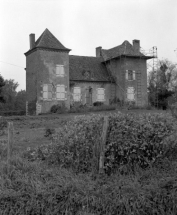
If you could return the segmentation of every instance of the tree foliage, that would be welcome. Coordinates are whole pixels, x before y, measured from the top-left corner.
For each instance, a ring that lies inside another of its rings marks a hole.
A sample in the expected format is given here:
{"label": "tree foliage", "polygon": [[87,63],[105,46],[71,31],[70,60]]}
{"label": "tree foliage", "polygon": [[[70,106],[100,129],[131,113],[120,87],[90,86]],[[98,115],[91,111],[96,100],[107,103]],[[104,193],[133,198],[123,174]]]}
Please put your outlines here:
{"label": "tree foliage", "polygon": [[149,100],[150,104],[155,107],[160,108],[166,109],[168,105],[168,100],[175,92],[177,84],[177,68],[176,64],[173,63],[166,59],[165,60],[161,60],[158,62],[157,69],[155,70],[150,71],[148,78],[148,82]]}
{"label": "tree foliage", "polygon": [[[17,88],[19,85],[15,80],[11,79],[3,81],[5,82],[1,89],[1,83],[0,84],[1,94],[4,100],[4,103],[0,103],[0,110],[6,111],[15,110],[25,110],[26,92],[25,90],[20,90],[22,91],[17,92]],[[1,79],[0,81],[1,82]]]}
{"label": "tree foliage", "polygon": [[5,82],[3,77],[0,75],[0,103],[4,103],[5,101],[4,96],[2,92],[2,88],[5,86]]}

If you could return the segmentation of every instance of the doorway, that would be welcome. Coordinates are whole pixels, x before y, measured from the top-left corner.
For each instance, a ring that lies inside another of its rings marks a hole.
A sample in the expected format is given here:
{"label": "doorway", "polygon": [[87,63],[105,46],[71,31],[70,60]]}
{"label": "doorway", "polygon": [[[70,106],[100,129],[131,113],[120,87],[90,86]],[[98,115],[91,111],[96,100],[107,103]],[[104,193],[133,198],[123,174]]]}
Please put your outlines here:
{"label": "doorway", "polygon": [[92,106],[90,105],[92,105],[92,97],[93,89],[90,87],[86,89],[86,105]]}

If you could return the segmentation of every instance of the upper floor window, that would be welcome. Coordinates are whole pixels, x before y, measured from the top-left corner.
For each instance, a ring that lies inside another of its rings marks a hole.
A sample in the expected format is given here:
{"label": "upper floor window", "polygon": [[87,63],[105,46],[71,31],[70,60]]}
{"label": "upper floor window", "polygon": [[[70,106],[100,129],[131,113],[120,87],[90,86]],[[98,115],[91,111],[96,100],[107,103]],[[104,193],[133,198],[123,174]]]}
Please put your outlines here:
{"label": "upper floor window", "polygon": [[64,65],[56,65],[56,76],[64,77],[65,73],[64,69]]}
{"label": "upper floor window", "polygon": [[66,100],[66,96],[65,85],[57,85],[56,88],[56,99],[59,100]]}
{"label": "upper floor window", "polygon": [[126,70],[126,80],[133,81],[131,80],[135,80],[135,71],[131,70]]}
{"label": "upper floor window", "polygon": [[74,87],[73,92],[73,100],[76,101],[80,101],[81,99],[81,88],[79,87]]}
{"label": "upper floor window", "polygon": [[97,88],[97,101],[105,101],[105,89],[103,88]]}
{"label": "upper floor window", "polygon": [[46,100],[52,99],[52,84],[44,84],[43,87],[43,99]]}

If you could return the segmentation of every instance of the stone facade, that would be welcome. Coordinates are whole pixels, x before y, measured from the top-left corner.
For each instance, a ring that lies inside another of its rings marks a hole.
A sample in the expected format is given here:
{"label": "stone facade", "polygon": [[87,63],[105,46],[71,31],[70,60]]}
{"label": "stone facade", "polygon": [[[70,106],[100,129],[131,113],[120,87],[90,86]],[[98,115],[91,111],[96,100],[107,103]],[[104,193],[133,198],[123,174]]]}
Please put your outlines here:
{"label": "stone facade", "polygon": [[[119,100],[127,100],[127,88],[132,86],[135,90],[135,102],[137,106],[143,106],[147,105],[148,100],[147,95],[147,71],[146,60],[140,57],[139,58],[123,57],[120,59],[114,59],[107,63],[110,71],[115,78],[116,82],[116,97],[121,99]],[[129,70],[135,71],[135,80],[127,80],[126,77],[126,71]]]}
{"label": "stone facade", "polygon": [[[101,47],[96,47],[96,57],[76,56],[69,55],[70,49],[65,48],[50,32],[47,28],[36,42],[34,33],[30,35],[30,50],[25,53],[26,57],[26,88],[28,107],[29,113],[33,114],[37,112],[45,113],[50,111],[51,107],[56,104],[63,105],[68,109],[76,100],[87,105],[93,105],[95,102],[100,101],[108,106],[113,99],[118,98],[125,101],[130,100],[134,101],[139,106],[143,106],[147,105],[147,70],[146,61],[152,57],[143,55],[140,51],[140,44],[139,40],[134,40],[132,45],[127,41],[125,41],[119,46],[106,50]],[[58,66],[64,73],[64,75],[58,75],[57,70]]]}

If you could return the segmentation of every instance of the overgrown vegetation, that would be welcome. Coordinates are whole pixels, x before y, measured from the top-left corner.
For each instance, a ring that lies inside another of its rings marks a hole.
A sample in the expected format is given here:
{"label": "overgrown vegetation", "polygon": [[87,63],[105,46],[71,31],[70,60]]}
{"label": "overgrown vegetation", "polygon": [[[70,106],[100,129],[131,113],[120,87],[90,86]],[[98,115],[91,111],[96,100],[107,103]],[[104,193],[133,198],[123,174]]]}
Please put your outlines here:
{"label": "overgrown vegetation", "polygon": [[176,91],[177,81],[176,83],[177,73],[177,69],[176,64],[173,63],[166,59],[164,60],[159,60],[157,67],[158,68],[154,68],[154,70],[150,71],[148,79],[149,103],[153,106],[157,108],[163,109],[167,109],[169,107],[168,104],[169,99],[174,95]]}
{"label": "overgrown vegetation", "polygon": [[124,114],[120,113],[114,114],[109,114],[109,125],[105,153],[105,175],[98,175],[99,150],[100,138],[102,130],[103,120],[103,115],[93,114],[89,116],[77,116],[74,120],[66,121],[62,121],[60,128],[56,130],[47,128],[46,133],[46,138],[52,138],[51,144],[33,149],[29,149],[20,155],[12,158],[9,171],[5,161],[1,160],[0,167],[0,214],[61,214],[110,215],[115,214],[122,215],[137,214],[150,215],[177,214],[177,137],[176,133],[177,125],[176,120],[167,114]]}

